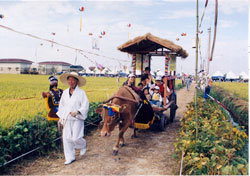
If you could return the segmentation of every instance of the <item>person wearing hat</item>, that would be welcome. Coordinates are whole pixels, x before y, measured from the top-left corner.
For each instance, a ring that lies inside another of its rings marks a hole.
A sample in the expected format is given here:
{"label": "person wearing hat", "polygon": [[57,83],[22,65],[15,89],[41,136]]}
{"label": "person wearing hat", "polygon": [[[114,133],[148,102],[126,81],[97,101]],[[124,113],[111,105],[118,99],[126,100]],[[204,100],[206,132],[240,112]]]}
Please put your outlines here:
{"label": "person wearing hat", "polygon": [[55,121],[59,120],[59,118],[56,113],[57,113],[59,104],[59,102],[61,98],[63,91],[62,89],[57,88],[58,84],[58,80],[57,77],[53,76],[50,76],[49,79],[50,86],[49,88],[49,92],[42,92],[42,95],[45,100],[46,106],[49,112],[48,111],[47,120],[50,121]]}
{"label": "person wearing hat", "polygon": [[126,86],[133,87],[135,86],[135,80],[136,76],[135,75],[131,73],[131,74],[128,75],[127,80],[121,85],[123,86],[128,85]]}
{"label": "person wearing hat", "polygon": [[161,95],[159,91],[161,89],[157,86],[154,86],[153,91],[152,98],[150,102],[150,103],[155,105],[159,107],[163,106],[162,105],[162,102],[163,100]]}
{"label": "person wearing hat", "polygon": [[86,140],[83,138],[84,134],[84,121],[87,117],[89,108],[89,102],[84,90],[78,88],[86,85],[86,80],[75,72],[65,73],[60,76],[61,82],[69,86],[69,88],[63,91],[62,97],[59,104],[59,109],[57,113],[60,119],[59,121],[63,126],[63,141],[65,160],[65,165],[71,164],[75,159],[75,149],[80,149],[80,155],[83,156],[86,151]]}
{"label": "person wearing hat", "polygon": [[[164,96],[164,85],[162,79],[162,77],[161,76],[157,76],[155,80],[155,84],[150,87],[150,93],[153,94],[153,88],[156,86],[160,87],[159,88],[159,92],[163,98]],[[167,86],[167,92],[170,92],[170,90]]]}
{"label": "person wearing hat", "polygon": [[129,74],[128,77],[127,81],[124,82],[122,86],[127,86],[133,89],[139,96],[142,100],[145,100],[146,98],[142,90],[136,87],[135,84],[135,78],[137,77],[133,74]]}

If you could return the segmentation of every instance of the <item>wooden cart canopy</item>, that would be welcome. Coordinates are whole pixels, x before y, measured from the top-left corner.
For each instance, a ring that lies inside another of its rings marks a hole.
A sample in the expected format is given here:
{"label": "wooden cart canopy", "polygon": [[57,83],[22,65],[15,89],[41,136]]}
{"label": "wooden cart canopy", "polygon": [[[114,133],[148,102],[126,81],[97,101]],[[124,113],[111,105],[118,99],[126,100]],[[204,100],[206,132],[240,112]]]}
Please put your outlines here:
{"label": "wooden cart canopy", "polygon": [[176,55],[182,57],[182,58],[186,58],[188,55],[188,53],[180,46],[173,43],[172,41],[165,39],[160,38],[155,36],[150,33],[148,33],[142,36],[139,36],[133,39],[128,41],[122,45],[121,44],[118,48],[118,50],[132,54],[148,54],[151,52],[155,51],[160,48],[165,48],[169,50],[172,52],[176,53]]}

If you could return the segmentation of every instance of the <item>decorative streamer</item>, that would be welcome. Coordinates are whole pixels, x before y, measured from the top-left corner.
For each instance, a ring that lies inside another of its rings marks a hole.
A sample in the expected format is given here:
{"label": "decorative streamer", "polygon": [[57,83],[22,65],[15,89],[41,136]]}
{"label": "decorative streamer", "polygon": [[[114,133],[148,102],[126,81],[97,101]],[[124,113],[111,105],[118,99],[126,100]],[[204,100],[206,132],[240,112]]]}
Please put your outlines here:
{"label": "decorative streamer", "polygon": [[131,25],[132,24],[128,24],[127,27],[129,28],[128,33],[128,41],[129,39],[129,32]]}
{"label": "decorative streamer", "polygon": [[82,16],[84,9],[83,5],[80,9],[79,7],[79,11],[81,12],[80,21],[80,33],[82,30]]}
{"label": "decorative streamer", "polygon": [[199,27],[200,28],[202,24],[203,19],[205,15],[206,8],[208,4],[208,0],[206,0],[205,5],[201,19],[201,21]]}
{"label": "decorative streamer", "polygon": [[169,64],[170,58],[167,53],[165,56],[165,76],[168,76]]}
{"label": "decorative streamer", "polygon": [[[77,50],[79,53],[82,52],[98,56],[109,59],[117,61],[117,58],[107,56],[99,54],[94,53],[89,51],[85,49],[76,48],[69,45],[62,44],[57,42],[53,40],[46,39],[32,34],[28,34],[20,31],[15,30],[12,28],[2,25],[0,25],[0,28],[6,29],[6,30],[10,31],[23,35],[33,38],[43,41],[55,44],[56,45],[57,45],[67,48],[75,50]],[[126,59],[119,59],[120,61],[125,62],[130,62]]]}
{"label": "decorative streamer", "polygon": [[133,55],[132,60],[133,74],[136,75],[136,55]]}
{"label": "decorative streamer", "polygon": [[209,61],[212,61],[214,50],[216,38],[217,25],[218,11],[218,0],[216,0],[215,9],[215,15],[214,30],[214,37],[213,41],[212,48],[210,56]]}

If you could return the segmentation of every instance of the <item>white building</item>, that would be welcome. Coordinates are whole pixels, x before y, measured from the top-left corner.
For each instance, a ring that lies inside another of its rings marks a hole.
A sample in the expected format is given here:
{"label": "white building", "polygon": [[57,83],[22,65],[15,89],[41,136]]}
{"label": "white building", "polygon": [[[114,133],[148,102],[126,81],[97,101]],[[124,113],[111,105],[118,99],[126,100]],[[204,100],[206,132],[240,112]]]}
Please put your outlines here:
{"label": "white building", "polygon": [[39,63],[39,68],[38,70],[39,74],[53,74],[61,72],[68,71],[70,70],[70,65],[72,65],[66,62],[58,61],[46,61],[44,62],[39,62],[38,65]]}
{"label": "white building", "polygon": [[9,58],[7,59],[0,59],[0,73],[16,74],[27,73],[30,71],[30,67],[32,63],[32,61],[27,60],[23,59]]}

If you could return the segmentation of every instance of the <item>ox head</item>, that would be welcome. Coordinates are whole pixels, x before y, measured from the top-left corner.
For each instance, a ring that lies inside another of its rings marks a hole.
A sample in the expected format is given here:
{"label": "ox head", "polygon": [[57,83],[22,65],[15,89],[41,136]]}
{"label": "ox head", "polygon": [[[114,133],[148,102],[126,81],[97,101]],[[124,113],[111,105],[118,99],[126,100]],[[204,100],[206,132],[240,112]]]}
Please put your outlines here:
{"label": "ox head", "polygon": [[[127,106],[127,105],[118,106],[118,105],[111,104],[107,104],[105,105],[99,105],[97,109],[94,111],[100,115],[101,115],[102,120],[99,125],[99,127],[101,134],[102,137],[106,136],[110,136],[111,133],[114,129],[117,124],[122,120],[121,115],[121,113],[123,113]],[[111,107],[116,107],[115,109]]]}

